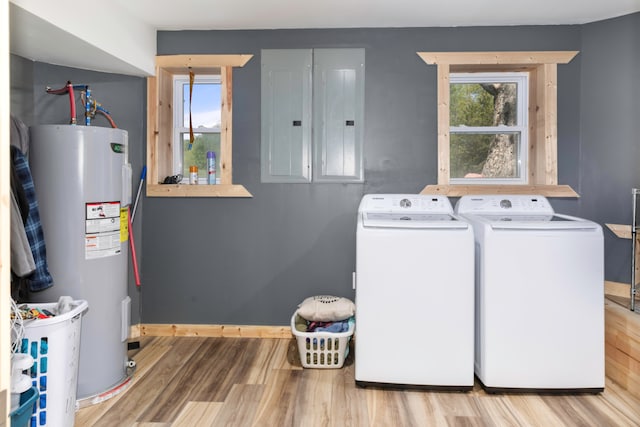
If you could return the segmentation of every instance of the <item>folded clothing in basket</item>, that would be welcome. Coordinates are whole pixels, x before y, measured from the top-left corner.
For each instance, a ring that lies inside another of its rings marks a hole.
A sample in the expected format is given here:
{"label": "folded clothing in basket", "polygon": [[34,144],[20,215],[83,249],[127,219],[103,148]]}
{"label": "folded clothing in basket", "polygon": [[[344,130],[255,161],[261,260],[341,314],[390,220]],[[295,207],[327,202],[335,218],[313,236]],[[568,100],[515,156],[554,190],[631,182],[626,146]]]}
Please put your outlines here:
{"label": "folded clothing in basket", "polygon": [[350,319],[354,319],[352,318],[340,321],[332,322],[310,322],[307,328],[307,332],[333,332],[331,333],[347,332],[350,327]]}
{"label": "folded clothing in basket", "polygon": [[349,331],[351,326],[355,321],[354,315],[347,319],[330,322],[310,321],[303,318],[298,314],[296,318],[296,330],[303,332],[321,332],[340,333]]}

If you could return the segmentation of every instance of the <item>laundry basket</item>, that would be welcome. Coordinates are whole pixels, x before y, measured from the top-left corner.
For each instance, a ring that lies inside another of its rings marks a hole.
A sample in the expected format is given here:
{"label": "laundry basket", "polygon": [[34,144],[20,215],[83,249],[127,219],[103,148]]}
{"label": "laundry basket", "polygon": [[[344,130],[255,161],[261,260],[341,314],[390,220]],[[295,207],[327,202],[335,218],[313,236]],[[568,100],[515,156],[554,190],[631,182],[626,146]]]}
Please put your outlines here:
{"label": "laundry basket", "polygon": [[349,330],[345,332],[302,332],[296,329],[296,321],[299,316],[296,311],[291,318],[291,330],[296,339],[300,357],[301,363],[304,368],[318,368],[322,369],[341,368],[348,354],[349,348],[349,342],[354,332],[354,322],[350,323]]}
{"label": "laundry basket", "polygon": [[[76,399],[82,314],[88,307],[87,301],[81,300],[71,302],[71,309],[65,313],[59,314],[48,318],[24,320],[24,333],[20,351],[31,355],[35,361],[28,373],[39,393],[31,425],[44,426],[59,426],[70,427],[74,425],[76,406]],[[36,303],[27,305],[30,308],[56,313],[58,303]]]}

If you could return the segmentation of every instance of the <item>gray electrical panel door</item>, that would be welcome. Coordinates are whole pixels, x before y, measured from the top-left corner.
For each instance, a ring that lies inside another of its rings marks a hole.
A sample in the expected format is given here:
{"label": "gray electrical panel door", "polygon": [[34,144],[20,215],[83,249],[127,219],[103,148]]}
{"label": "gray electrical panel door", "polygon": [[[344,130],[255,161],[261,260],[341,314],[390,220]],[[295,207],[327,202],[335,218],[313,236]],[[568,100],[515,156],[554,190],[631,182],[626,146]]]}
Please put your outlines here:
{"label": "gray electrical panel door", "polygon": [[314,49],[313,97],[314,120],[313,141],[314,145],[313,180],[319,182],[361,182],[363,178],[362,156],[364,121],[364,83],[365,49]]}
{"label": "gray electrical panel door", "polygon": [[310,158],[311,154],[312,114],[312,49],[287,49],[285,50],[262,50],[261,55],[261,176],[262,182],[309,182],[311,178],[311,167]]}

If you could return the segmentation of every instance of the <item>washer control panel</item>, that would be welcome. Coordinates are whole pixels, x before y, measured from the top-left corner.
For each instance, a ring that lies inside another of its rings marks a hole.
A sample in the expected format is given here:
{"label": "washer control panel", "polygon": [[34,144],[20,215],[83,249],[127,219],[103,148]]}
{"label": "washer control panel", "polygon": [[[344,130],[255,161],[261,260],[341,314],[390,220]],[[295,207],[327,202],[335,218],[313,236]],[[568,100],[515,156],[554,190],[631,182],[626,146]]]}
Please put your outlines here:
{"label": "washer control panel", "polygon": [[513,195],[488,195],[484,196],[462,196],[456,205],[456,213],[462,214],[469,213],[497,214],[506,213],[550,214],[554,213],[553,209],[547,199],[543,196]]}
{"label": "washer control panel", "polygon": [[370,194],[363,197],[361,204],[360,210],[365,212],[408,213],[453,213],[453,209],[451,204],[446,196],[440,196],[408,194]]}

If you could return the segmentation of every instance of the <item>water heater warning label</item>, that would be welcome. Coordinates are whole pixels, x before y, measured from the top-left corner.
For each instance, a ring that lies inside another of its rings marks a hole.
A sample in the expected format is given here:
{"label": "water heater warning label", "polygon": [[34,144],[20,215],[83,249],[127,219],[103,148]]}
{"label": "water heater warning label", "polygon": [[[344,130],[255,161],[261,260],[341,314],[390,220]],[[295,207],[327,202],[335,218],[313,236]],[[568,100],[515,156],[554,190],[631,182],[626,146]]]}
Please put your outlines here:
{"label": "water heater warning label", "polygon": [[121,226],[120,213],[120,202],[96,202],[92,203],[86,203],[85,238],[85,259],[93,259],[117,255],[121,252],[121,247],[120,230]]}

